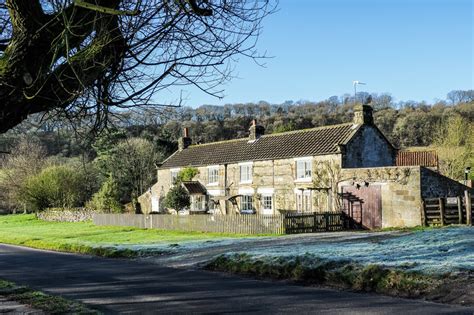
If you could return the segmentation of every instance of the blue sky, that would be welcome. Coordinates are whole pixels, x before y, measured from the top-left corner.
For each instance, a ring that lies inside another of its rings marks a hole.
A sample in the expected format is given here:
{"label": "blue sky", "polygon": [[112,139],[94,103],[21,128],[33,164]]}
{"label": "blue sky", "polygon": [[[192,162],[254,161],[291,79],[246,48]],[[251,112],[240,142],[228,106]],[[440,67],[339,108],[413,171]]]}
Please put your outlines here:
{"label": "blue sky", "polygon": [[259,50],[275,57],[265,61],[267,67],[261,68],[250,60],[240,59],[236,66],[235,73],[238,77],[225,86],[225,98],[221,100],[206,95],[196,90],[188,88],[186,105],[194,107],[204,104],[219,105],[229,103],[267,101],[271,103],[281,103],[287,100],[322,100],[334,95],[352,93],[352,80],[360,80],[368,84],[359,90],[378,93],[388,92],[399,101],[415,100],[432,102],[437,99],[444,99],[447,93],[454,89],[473,89],[474,76],[473,55],[474,11],[473,0],[280,0],[279,11],[264,21],[264,30],[258,44]]}

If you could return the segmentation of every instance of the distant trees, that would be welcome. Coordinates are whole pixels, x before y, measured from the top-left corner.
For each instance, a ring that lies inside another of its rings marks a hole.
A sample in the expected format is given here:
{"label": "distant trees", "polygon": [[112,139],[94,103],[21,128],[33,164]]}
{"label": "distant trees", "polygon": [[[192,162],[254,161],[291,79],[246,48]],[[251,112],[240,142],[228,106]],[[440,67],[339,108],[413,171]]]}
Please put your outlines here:
{"label": "distant trees", "polygon": [[447,94],[447,98],[451,103],[452,104],[465,103],[474,102],[474,90],[453,90]]}
{"label": "distant trees", "polygon": [[27,206],[23,197],[22,199],[24,188],[29,178],[39,173],[46,164],[47,153],[45,148],[41,143],[39,139],[31,136],[23,135],[18,138],[14,143],[10,154],[6,155],[0,169],[0,198],[3,202],[4,206],[12,210],[24,210]]}
{"label": "distant trees", "polygon": [[[296,102],[288,101],[282,104],[269,104],[265,102],[219,106],[204,106],[200,108],[150,108],[118,113],[114,122],[115,128],[110,128],[99,136],[76,137],[74,130],[66,123],[47,123],[46,127],[40,125],[40,118],[34,117],[6,134],[0,135],[0,143],[12,153],[0,155],[0,203],[0,207],[19,210],[25,209],[26,203],[21,197],[21,190],[28,178],[37,175],[46,167],[63,165],[70,166],[83,174],[86,186],[82,188],[97,207],[107,211],[115,211],[135,199],[155,182],[156,170],[155,163],[163,160],[177,149],[177,141],[181,134],[182,127],[190,127],[190,133],[194,143],[201,143],[246,137],[252,118],[265,127],[267,133],[273,133],[347,122],[351,121],[353,104],[345,99],[353,96],[347,95],[317,102],[302,101]],[[374,112],[375,123],[394,145],[400,148],[419,146],[437,150],[441,159],[440,164],[442,172],[449,176],[460,179],[463,169],[468,166],[474,167],[473,148],[474,101],[457,103],[441,101],[434,104],[412,102],[395,103],[393,98],[387,94],[373,95],[374,106],[380,108]],[[452,97],[454,101],[469,99],[458,95],[469,95],[469,91],[461,93],[455,90]],[[185,178],[194,178],[191,171]]]}
{"label": "distant trees", "polygon": [[154,183],[156,176],[156,163],[164,157],[158,151],[154,143],[146,139],[135,137],[128,138],[123,131],[113,130],[105,134],[96,141],[95,148],[97,153],[97,157],[94,161],[104,179],[111,177],[119,189],[118,194],[121,201],[125,203],[131,201],[135,204],[139,195],[140,195]]}
{"label": "distant trees", "polygon": [[434,144],[440,158],[440,168],[442,173],[449,177],[460,180],[464,178],[464,169],[468,166],[474,166],[474,123],[459,115],[456,115],[449,118],[444,122],[436,135]]}

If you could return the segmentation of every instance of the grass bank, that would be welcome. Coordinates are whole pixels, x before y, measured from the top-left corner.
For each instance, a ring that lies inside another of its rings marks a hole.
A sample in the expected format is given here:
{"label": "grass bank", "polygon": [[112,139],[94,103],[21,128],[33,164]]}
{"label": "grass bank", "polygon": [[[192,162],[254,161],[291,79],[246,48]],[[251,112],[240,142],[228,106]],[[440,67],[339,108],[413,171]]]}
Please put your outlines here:
{"label": "grass bank", "polygon": [[14,283],[8,281],[0,280],[0,296],[5,296],[8,300],[15,301],[22,304],[27,305],[35,309],[44,311],[48,314],[101,314],[98,311],[88,308],[84,304],[66,299],[61,297],[49,295],[42,292],[33,290],[25,286],[19,286]]}
{"label": "grass bank", "polygon": [[218,256],[206,265],[205,269],[216,271],[222,271],[252,276],[257,278],[283,280],[291,280],[304,285],[318,285],[367,292],[374,292],[392,296],[412,298],[423,298],[445,302],[451,302],[459,304],[472,304],[467,302],[443,300],[442,292],[446,291],[447,286],[451,286],[455,280],[443,275],[433,275],[393,268],[389,268],[374,264],[365,265],[350,261],[333,261],[319,258],[310,254],[291,257],[257,257],[242,253]]}
{"label": "grass bank", "polygon": [[0,216],[0,243],[25,246],[34,248],[77,253],[89,254],[107,257],[134,257],[138,255],[161,254],[153,250],[145,250],[137,251],[119,247],[123,245],[158,244],[176,244],[189,241],[246,237],[246,235],[239,235],[215,233],[186,232],[155,230],[150,230],[128,227],[96,226],[90,222],[48,222],[37,219],[33,214],[25,215],[10,215]]}

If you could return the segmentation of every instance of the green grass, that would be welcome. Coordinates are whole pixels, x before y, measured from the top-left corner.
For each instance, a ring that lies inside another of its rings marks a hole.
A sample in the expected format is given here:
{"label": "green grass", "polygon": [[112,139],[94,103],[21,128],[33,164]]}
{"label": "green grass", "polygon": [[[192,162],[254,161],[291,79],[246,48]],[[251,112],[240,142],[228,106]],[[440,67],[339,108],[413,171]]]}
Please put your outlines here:
{"label": "green grass", "polygon": [[49,295],[39,291],[35,291],[25,286],[19,286],[14,283],[0,279],[0,295],[5,297],[10,300],[15,301],[21,304],[28,305],[35,309],[44,311],[49,314],[100,314],[100,312],[88,308],[84,305],[78,302],[68,300],[62,297]]}
{"label": "green grass", "polygon": [[48,222],[39,220],[32,214],[25,215],[12,215],[0,216],[0,242],[3,243],[59,251],[89,254],[110,257],[133,257],[142,253],[128,249],[118,249],[113,246],[131,244],[173,244],[188,241],[218,239],[227,238],[246,237],[246,235],[192,232],[168,231],[149,229],[142,229],[130,227],[96,226],[90,222],[79,222],[75,223],[63,222]]}
{"label": "green grass", "polygon": [[222,255],[215,258],[204,267],[209,270],[222,271],[253,276],[259,278],[267,278],[281,280],[291,280],[299,283],[311,285],[316,284],[359,291],[380,293],[394,296],[413,297],[425,296],[438,289],[442,280],[435,276],[405,270],[389,268],[374,264],[364,265],[349,261],[333,261],[309,255],[298,256],[291,259],[287,257],[277,257],[270,259],[255,258],[245,253]]}

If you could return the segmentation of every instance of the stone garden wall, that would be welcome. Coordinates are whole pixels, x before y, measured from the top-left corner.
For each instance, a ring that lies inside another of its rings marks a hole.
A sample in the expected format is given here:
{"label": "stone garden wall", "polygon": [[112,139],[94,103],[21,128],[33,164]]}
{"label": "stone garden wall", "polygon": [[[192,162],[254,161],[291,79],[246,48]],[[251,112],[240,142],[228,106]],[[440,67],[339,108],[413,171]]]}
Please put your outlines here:
{"label": "stone garden wall", "polygon": [[64,210],[54,208],[56,209],[50,209],[40,212],[36,214],[37,218],[45,221],[68,222],[79,222],[92,220],[93,214],[97,212],[90,210],[79,208],[81,209],[68,209]]}

